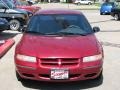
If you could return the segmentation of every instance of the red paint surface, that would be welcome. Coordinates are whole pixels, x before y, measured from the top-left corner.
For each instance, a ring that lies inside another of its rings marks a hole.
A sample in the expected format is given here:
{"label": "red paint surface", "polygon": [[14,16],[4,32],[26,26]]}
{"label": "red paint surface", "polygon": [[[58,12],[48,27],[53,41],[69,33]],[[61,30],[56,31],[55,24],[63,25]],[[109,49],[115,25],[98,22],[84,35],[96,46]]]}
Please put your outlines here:
{"label": "red paint surface", "polygon": [[4,44],[0,45],[0,57],[2,57],[10,48],[15,42],[13,39],[9,39],[7,40],[6,40]]}

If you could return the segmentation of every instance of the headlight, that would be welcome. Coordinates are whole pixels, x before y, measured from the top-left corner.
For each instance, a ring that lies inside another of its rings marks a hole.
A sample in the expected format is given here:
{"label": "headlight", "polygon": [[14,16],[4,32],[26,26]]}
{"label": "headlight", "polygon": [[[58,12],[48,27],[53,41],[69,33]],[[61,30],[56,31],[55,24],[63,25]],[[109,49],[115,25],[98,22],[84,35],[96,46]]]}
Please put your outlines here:
{"label": "headlight", "polygon": [[36,62],[36,57],[34,57],[23,55],[17,54],[16,58],[22,61],[32,62]]}
{"label": "headlight", "polygon": [[99,54],[97,55],[85,57],[83,58],[83,62],[88,62],[100,60],[103,58],[102,54]]}
{"label": "headlight", "polygon": [[28,19],[28,14],[24,14],[23,20],[24,19]]}

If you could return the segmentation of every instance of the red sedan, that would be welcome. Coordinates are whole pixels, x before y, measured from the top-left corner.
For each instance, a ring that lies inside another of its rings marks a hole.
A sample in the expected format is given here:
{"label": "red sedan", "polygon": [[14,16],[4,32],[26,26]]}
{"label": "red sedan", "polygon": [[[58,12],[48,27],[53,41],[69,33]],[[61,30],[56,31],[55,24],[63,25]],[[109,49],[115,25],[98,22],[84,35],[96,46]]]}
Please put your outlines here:
{"label": "red sedan", "polygon": [[20,41],[17,45],[15,51],[15,58],[14,56],[16,69],[16,74],[19,80],[22,79],[28,79],[44,81],[58,82],[73,81],[92,79],[100,78],[102,76],[103,56],[103,50],[101,45],[96,38],[94,34],[100,30],[98,27],[91,28],[90,24],[89,24],[84,15],[80,12],[72,10],[52,9],[48,10],[41,10],[34,15],[31,19]]}

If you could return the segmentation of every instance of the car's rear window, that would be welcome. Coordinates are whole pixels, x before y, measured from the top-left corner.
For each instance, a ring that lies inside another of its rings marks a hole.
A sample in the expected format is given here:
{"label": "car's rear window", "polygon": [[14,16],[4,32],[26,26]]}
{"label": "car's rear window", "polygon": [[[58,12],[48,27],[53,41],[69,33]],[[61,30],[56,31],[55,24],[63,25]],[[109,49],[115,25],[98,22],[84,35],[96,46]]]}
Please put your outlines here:
{"label": "car's rear window", "polygon": [[113,3],[105,3],[102,5],[109,6],[113,6],[115,4]]}
{"label": "car's rear window", "polygon": [[66,15],[37,15],[32,17],[28,25],[27,31],[36,32],[45,34],[50,33],[55,33],[60,31],[61,30],[68,30],[66,29],[70,26],[79,27],[77,33],[80,33],[82,31],[83,33],[83,30],[85,34],[89,34],[94,32],[93,31],[90,25],[86,19],[83,15],[68,15],[64,14]]}

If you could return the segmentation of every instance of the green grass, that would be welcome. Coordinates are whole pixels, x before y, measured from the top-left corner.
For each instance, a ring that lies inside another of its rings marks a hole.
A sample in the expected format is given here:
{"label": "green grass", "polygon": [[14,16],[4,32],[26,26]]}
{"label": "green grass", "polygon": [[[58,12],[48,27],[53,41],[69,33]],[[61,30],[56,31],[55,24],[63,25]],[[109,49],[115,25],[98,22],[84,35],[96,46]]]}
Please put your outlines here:
{"label": "green grass", "polygon": [[36,4],[48,4],[48,2],[39,2]]}
{"label": "green grass", "polygon": [[96,4],[92,4],[99,7],[102,5],[99,3],[94,3]]}

